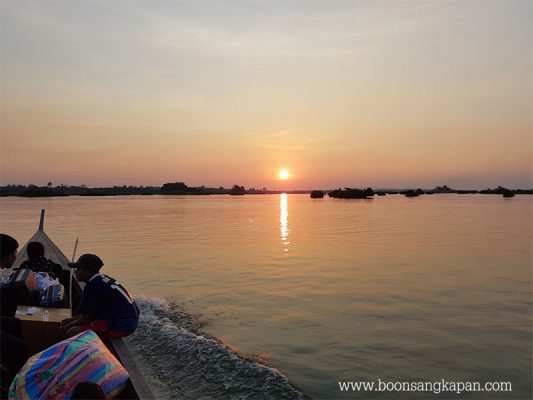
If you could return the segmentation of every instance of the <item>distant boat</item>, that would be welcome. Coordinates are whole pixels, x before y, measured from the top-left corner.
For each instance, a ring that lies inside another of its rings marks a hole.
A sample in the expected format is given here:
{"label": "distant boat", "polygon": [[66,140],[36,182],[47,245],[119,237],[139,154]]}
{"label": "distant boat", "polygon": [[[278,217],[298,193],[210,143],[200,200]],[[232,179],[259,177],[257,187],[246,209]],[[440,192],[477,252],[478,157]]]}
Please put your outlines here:
{"label": "distant boat", "polygon": [[311,192],[310,197],[313,198],[323,198],[324,196],[324,192],[319,190],[315,190]]}
{"label": "distant boat", "polygon": [[504,198],[510,198],[515,196],[515,194],[509,190],[505,191],[502,194]]}

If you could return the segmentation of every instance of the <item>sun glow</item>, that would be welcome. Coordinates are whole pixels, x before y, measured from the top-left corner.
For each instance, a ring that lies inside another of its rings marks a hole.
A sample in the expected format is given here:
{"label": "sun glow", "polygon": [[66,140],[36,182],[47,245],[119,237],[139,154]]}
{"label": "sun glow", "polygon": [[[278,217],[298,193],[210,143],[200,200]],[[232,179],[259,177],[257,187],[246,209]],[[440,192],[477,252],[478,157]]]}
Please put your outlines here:
{"label": "sun glow", "polygon": [[288,179],[290,176],[290,174],[288,170],[286,169],[281,169],[278,174],[279,179],[284,180]]}

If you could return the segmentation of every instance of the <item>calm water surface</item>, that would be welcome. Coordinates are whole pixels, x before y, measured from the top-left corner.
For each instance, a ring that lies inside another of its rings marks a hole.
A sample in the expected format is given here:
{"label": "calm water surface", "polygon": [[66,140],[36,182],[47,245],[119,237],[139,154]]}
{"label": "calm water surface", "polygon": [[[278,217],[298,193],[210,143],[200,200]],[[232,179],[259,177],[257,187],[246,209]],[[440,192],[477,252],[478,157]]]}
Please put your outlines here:
{"label": "calm water surface", "polygon": [[[47,208],[46,231],[70,258],[77,236],[80,241],[77,253],[94,252],[105,261],[104,272],[119,279],[135,296],[165,299],[207,325],[203,329],[246,355],[259,355],[305,393],[315,398],[401,398],[399,393],[340,393],[337,381],[354,380],[415,380],[510,381],[513,386],[513,393],[463,393],[460,398],[502,398],[525,399],[531,397],[532,325],[532,197],[523,195],[510,199],[488,195],[435,195],[409,199],[402,196],[377,197],[370,200],[312,199],[303,195],[240,196],[175,196],[74,197],[50,199],[1,198],[1,230],[24,242],[36,231],[40,208]],[[459,398],[449,394],[415,396],[411,393],[403,398]]]}

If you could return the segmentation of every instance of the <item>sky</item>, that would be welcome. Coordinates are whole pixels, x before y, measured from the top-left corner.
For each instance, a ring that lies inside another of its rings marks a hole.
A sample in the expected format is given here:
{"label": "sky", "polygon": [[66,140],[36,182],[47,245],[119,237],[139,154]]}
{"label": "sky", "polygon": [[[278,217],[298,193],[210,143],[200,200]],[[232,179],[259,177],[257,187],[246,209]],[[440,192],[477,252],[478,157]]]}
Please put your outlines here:
{"label": "sky", "polygon": [[[445,184],[454,188],[533,187],[533,55],[533,5],[528,1],[73,1],[0,1],[0,184],[109,185],[155,185],[182,180],[190,186],[230,187],[234,184],[268,189],[324,189],[344,187],[398,188],[413,187],[430,188]],[[282,181],[276,176],[282,167],[290,171],[290,178]]]}

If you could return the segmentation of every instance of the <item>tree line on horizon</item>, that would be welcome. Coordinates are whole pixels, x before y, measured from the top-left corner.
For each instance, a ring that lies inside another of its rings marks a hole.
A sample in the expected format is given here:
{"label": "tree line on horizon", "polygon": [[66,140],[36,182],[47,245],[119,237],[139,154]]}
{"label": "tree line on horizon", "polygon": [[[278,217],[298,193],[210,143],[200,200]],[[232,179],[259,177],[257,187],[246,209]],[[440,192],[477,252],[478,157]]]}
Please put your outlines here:
{"label": "tree line on horizon", "polygon": [[[27,197],[56,197],[77,195],[78,196],[104,196],[127,195],[200,195],[223,194],[233,195],[256,194],[300,193],[305,194],[311,193],[313,190],[297,190],[285,191],[251,188],[247,189],[243,186],[235,185],[231,188],[225,188],[221,186],[216,188],[203,186],[197,187],[191,187],[182,182],[165,183],[161,186],[135,186],[129,185],[106,187],[89,187],[85,185],[60,185],[54,186],[50,181],[46,186],[28,185],[12,185],[0,186],[0,197],[14,196]],[[502,194],[506,192],[511,192],[515,194],[533,194],[533,189],[516,189],[512,190],[501,186],[493,189],[477,190],[457,190],[444,185],[430,190],[412,189],[415,193],[425,194],[442,193],[471,194]],[[408,189],[389,189],[377,189],[375,194],[394,194],[401,193]],[[340,192],[342,197],[342,188],[332,190],[327,190],[323,192]],[[358,190],[360,189],[345,188],[345,190]],[[370,193],[371,188],[367,188],[365,192]]]}
{"label": "tree line on horizon", "polygon": [[[0,197],[14,196],[27,197],[52,197],[71,196],[75,195],[80,196],[103,196],[126,195],[200,195],[223,194],[263,194],[280,193],[280,191],[271,191],[266,188],[259,189],[253,188],[247,189],[243,186],[235,184],[232,188],[199,186],[201,187],[191,187],[182,182],[166,183],[161,186],[138,186],[128,185],[104,187],[89,187],[85,185],[58,185],[54,186],[50,181],[46,186],[38,186],[33,184],[27,185],[12,185],[0,186]],[[305,193],[308,191],[291,191],[291,193]]]}

